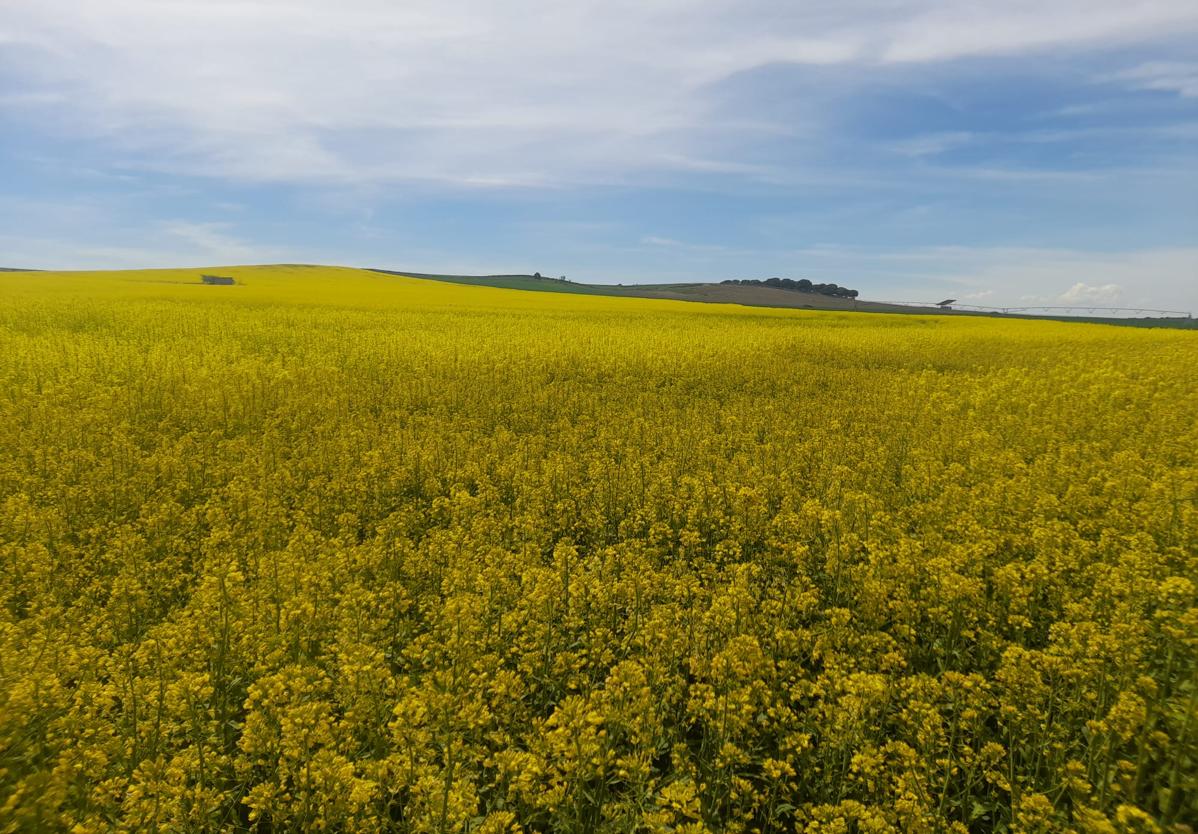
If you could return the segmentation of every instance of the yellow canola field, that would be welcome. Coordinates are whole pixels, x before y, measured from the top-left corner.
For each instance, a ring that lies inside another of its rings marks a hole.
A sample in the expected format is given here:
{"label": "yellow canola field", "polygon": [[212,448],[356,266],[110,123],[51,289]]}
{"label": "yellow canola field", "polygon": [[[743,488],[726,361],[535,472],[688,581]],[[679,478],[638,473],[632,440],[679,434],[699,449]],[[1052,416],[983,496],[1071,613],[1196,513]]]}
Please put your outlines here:
{"label": "yellow canola field", "polygon": [[255,832],[893,832],[1190,833],[1198,820],[1198,385],[1198,333],[1065,323],[785,311],[468,287],[329,267],[232,268],[238,286],[200,286],[198,270],[0,275],[0,831]]}

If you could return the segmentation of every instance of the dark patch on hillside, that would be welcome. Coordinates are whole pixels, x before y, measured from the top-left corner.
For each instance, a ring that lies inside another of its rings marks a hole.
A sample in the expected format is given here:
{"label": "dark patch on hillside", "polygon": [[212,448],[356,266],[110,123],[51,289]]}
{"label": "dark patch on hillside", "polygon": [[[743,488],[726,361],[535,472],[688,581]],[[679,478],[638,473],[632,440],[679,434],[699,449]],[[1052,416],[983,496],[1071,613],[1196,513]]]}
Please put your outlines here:
{"label": "dark patch on hillside", "polygon": [[731,279],[719,282],[723,285],[766,287],[804,293],[852,299],[856,299],[860,293],[856,290],[840,286],[834,283],[814,283],[807,279],[794,279],[773,277],[765,280],[755,279]]}

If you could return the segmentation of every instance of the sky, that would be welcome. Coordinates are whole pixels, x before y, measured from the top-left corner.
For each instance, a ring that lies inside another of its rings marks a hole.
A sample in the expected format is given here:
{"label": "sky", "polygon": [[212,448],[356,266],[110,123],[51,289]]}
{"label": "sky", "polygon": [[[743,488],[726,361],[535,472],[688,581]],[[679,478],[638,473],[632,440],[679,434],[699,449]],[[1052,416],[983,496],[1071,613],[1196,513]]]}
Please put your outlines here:
{"label": "sky", "polygon": [[303,262],[451,273],[534,272],[598,283],[701,281],[779,276],[839,283],[877,300],[938,301],[948,296],[974,304],[1127,306],[1198,312],[1198,4],[1191,0],[541,0],[3,0],[0,4],[0,266],[59,269]]}

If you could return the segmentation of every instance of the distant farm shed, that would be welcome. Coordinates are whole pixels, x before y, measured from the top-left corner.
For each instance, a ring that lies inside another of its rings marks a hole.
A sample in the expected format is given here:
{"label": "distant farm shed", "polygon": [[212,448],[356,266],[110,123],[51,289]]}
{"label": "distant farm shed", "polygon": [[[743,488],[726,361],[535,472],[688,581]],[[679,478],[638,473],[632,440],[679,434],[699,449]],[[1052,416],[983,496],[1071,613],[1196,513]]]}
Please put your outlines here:
{"label": "distant farm shed", "polygon": [[210,285],[232,285],[236,283],[234,277],[204,274],[201,277],[203,283]]}

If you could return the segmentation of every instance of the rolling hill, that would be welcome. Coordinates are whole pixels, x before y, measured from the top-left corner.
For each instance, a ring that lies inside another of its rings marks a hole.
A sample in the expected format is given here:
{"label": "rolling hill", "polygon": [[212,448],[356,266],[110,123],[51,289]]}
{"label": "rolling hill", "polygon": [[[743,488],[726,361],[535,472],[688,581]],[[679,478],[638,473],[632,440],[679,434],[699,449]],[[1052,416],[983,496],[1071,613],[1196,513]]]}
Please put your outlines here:
{"label": "rolling hill", "polygon": [[712,283],[616,284],[589,284],[525,274],[481,275],[475,276],[420,273],[383,269],[371,269],[379,273],[468,285],[542,292],[583,294],[776,308],[852,312],[991,317],[1115,324],[1124,326],[1198,329],[1198,321],[1191,318],[1171,317],[1127,317],[1025,314],[963,309],[946,309],[930,304],[925,306],[846,298],[761,286]]}

